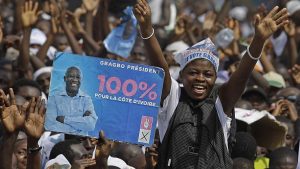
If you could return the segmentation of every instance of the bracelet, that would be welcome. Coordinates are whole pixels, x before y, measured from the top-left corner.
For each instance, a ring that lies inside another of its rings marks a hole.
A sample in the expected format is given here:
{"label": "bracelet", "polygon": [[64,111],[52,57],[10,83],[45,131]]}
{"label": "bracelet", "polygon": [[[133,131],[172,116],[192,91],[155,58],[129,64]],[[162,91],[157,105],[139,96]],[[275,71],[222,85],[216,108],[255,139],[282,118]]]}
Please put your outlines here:
{"label": "bracelet", "polygon": [[152,28],[152,32],[148,37],[144,37],[140,34],[142,39],[146,40],[151,38],[154,34],[154,28]]}
{"label": "bracelet", "polygon": [[247,53],[251,59],[256,61],[260,59],[261,58],[261,54],[260,53],[259,57],[253,57],[249,50],[250,44],[247,48]]}
{"label": "bracelet", "polygon": [[28,153],[31,154],[38,152],[43,148],[41,147],[35,147],[33,148],[28,148]]}

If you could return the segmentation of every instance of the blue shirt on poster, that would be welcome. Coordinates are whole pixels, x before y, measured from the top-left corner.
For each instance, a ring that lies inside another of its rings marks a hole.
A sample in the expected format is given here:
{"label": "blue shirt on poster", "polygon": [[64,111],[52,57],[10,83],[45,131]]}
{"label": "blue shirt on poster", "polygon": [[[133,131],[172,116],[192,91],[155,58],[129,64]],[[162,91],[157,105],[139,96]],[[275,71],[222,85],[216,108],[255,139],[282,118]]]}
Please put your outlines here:
{"label": "blue shirt on poster", "polygon": [[[45,126],[47,130],[58,131],[71,134],[88,136],[88,131],[93,131],[95,127],[98,118],[95,112],[91,97],[86,94],[80,90],[78,92],[76,96],[72,97],[68,96],[66,90],[58,90],[53,92],[53,95],[50,94],[47,107],[47,113],[45,122]],[[56,120],[57,116],[64,116],[64,124]],[[89,115],[84,116],[84,113],[88,111]]]}

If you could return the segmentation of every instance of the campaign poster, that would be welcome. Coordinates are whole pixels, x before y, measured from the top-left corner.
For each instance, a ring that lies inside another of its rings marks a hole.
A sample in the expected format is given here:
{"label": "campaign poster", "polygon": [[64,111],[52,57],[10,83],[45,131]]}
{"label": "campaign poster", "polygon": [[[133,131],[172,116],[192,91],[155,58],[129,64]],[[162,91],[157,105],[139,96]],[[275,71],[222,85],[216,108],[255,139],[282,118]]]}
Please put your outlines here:
{"label": "campaign poster", "polygon": [[53,64],[53,68],[50,85],[50,91],[47,106],[45,126],[46,130],[59,132],[76,135],[93,137],[97,138],[100,130],[104,131],[107,138],[118,141],[149,146],[153,144],[162,89],[163,85],[164,73],[163,69],[146,65],[123,62],[107,59],[78,55],[67,53],[57,53]]}

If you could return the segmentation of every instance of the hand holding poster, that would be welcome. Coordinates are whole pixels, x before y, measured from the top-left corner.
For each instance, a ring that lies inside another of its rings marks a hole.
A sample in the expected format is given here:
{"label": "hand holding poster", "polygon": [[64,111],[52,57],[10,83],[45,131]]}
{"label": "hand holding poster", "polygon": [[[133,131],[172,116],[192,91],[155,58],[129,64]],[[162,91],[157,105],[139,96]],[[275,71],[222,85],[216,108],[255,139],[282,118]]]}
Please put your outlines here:
{"label": "hand holding poster", "polygon": [[157,117],[164,77],[164,73],[162,69],[154,67],[105,59],[62,53],[58,53],[54,62],[51,80],[49,97],[47,107],[45,128],[47,130],[67,133],[77,135],[97,137],[100,130],[103,130],[109,139],[139,144],[150,145],[153,143]]}

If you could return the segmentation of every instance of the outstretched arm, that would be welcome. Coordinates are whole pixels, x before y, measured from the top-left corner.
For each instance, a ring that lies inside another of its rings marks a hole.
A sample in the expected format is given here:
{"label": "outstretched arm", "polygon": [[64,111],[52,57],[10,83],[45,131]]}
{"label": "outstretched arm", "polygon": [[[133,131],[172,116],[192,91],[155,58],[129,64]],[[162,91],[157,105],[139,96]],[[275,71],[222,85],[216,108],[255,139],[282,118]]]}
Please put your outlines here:
{"label": "outstretched arm", "polygon": [[26,112],[27,116],[24,125],[24,129],[26,133],[27,137],[27,151],[28,149],[27,156],[27,169],[40,169],[41,167],[40,161],[41,161],[40,149],[41,149],[38,144],[38,141],[42,135],[44,131],[45,111],[45,102],[40,97],[37,99],[33,97],[31,100],[27,113]]}
{"label": "outstretched arm", "polygon": [[[84,0],[83,3],[83,5],[87,12],[86,13],[85,26],[86,34],[88,37],[92,37],[93,31],[93,13],[96,9],[97,10],[100,0]],[[84,42],[84,47],[85,51],[88,55],[92,55],[94,53],[92,49],[89,45],[89,43],[86,43],[86,39],[87,40],[85,37]]]}
{"label": "outstretched arm", "polygon": [[[137,4],[134,7],[134,13],[139,23],[140,27],[141,36],[144,37],[144,43],[149,56],[150,56],[150,61],[153,66],[162,67],[165,72],[164,84],[162,92],[161,102],[161,104],[164,100],[168,95],[170,91],[171,85],[171,77],[170,75],[168,66],[161,49],[159,44],[154,34],[154,29],[152,28],[151,17],[151,10],[149,6],[146,1],[147,0],[138,0]],[[145,37],[150,37],[146,39],[145,38]]]}
{"label": "outstretched arm", "polygon": [[216,22],[220,22],[225,19],[226,15],[227,16],[230,9],[230,7],[232,3],[233,2],[229,0],[225,0],[220,10],[217,15]]}
{"label": "outstretched arm", "polygon": [[46,58],[49,47],[50,47],[54,40],[54,38],[58,31],[58,26],[57,28],[59,17],[58,11],[59,11],[57,3],[53,0],[52,0],[50,4],[50,8],[51,20],[50,19],[51,25],[51,30],[47,36],[47,38],[46,42],[42,45],[37,54],[37,58],[39,58],[42,63],[45,63]]}
{"label": "outstretched arm", "polygon": [[96,53],[101,50],[101,48],[99,44],[92,38],[92,36],[87,33],[81,25],[79,20],[80,16],[78,16],[71,12],[67,12],[68,15],[71,20],[72,23],[77,30],[78,33],[83,37],[85,46],[90,48],[94,51],[91,53],[87,53],[90,55],[94,55],[92,54]]}
{"label": "outstretched arm", "polygon": [[0,168],[3,169],[11,169],[12,167],[12,156],[14,148],[15,143],[19,132],[19,128],[20,128],[24,121],[24,109],[26,109],[25,104],[22,110],[16,106],[14,93],[13,93],[12,89],[10,89],[9,98],[6,96],[2,89],[0,89],[0,116],[1,124],[3,127],[4,133],[1,139],[0,144]]}
{"label": "outstretched arm", "polygon": [[292,67],[295,63],[296,65],[298,55],[296,39],[295,37],[296,33],[296,27],[295,23],[291,22],[289,24],[285,25],[284,29],[288,36],[288,45],[289,57],[288,59],[290,60],[289,64],[290,62],[290,67]]}
{"label": "outstretched arm", "polygon": [[32,27],[37,21],[38,17],[38,2],[34,2],[30,0],[31,1],[27,1],[23,4],[22,9],[21,17],[23,32],[23,37],[20,48],[20,55],[19,59],[18,64],[19,69],[22,74],[26,74],[28,70],[29,60],[30,62],[29,51],[30,43],[30,38]]}
{"label": "outstretched arm", "polygon": [[107,163],[108,158],[110,153],[113,148],[114,144],[113,141],[109,141],[105,136],[103,131],[101,130],[99,133],[99,138],[93,143],[97,145],[96,148],[95,154],[96,164],[92,169],[97,169],[101,168],[102,169],[106,169],[108,168]]}
{"label": "outstretched arm", "polygon": [[94,19],[93,26],[94,27],[93,32],[93,36],[95,40],[95,41],[100,42],[98,41],[103,41],[109,33],[110,31],[108,18],[109,12],[108,13],[109,5],[109,0],[100,0],[100,1],[96,15]]}
{"label": "outstretched arm", "polygon": [[162,3],[162,16],[160,21],[159,22],[157,26],[161,27],[166,26],[169,24],[171,16],[171,9],[170,7],[172,2],[170,1],[172,0],[164,0]]}
{"label": "outstretched arm", "polygon": [[79,44],[75,36],[69,27],[67,21],[65,17],[66,17],[66,9],[62,9],[60,17],[60,22],[63,30],[67,37],[68,41],[70,44],[72,51],[77,54],[82,54],[83,52],[80,45]]}
{"label": "outstretched arm", "polygon": [[275,6],[269,13],[266,17],[262,18],[258,15],[256,15],[255,20],[255,34],[253,39],[246,53],[243,57],[239,66],[237,70],[233,73],[228,82],[223,85],[220,90],[220,99],[225,113],[230,116],[233,108],[236,102],[239,98],[243,92],[250,75],[256,63],[260,56],[264,46],[265,41],[275,32],[284,25],[288,23],[288,16],[287,9],[285,8],[279,11],[278,6]]}
{"label": "outstretched arm", "polygon": [[2,45],[2,42],[4,34],[2,29],[3,27],[2,17],[0,17],[0,45]]}
{"label": "outstretched arm", "polygon": [[276,72],[276,71],[270,60],[267,58],[267,54],[266,50],[263,50],[261,54],[261,56],[260,60],[262,64],[265,71],[265,72],[269,72],[271,71]]}

